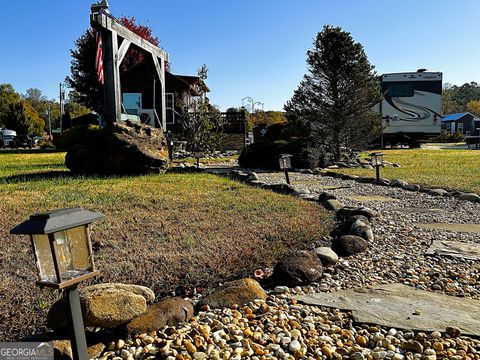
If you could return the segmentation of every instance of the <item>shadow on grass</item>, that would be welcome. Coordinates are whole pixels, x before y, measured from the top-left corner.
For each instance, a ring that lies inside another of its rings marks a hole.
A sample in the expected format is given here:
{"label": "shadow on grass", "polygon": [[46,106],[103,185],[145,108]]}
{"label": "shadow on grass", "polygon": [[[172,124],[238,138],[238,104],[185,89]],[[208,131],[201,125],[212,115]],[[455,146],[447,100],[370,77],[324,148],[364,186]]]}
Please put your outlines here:
{"label": "shadow on grass", "polygon": [[22,174],[0,177],[0,183],[17,183],[37,181],[51,180],[64,179],[106,179],[130,177],[126,175],[115,175],[93,174],[77,174],[67,171],[48,171],[46,172],[30,173]]}
{"label": "shadow on grass", "polygon": [[31,148],[33,149],[27,148],[29,149],[0,149],[0,154],[30,154],[34,153],[38,154],[45,153],[59,153],[67,151],[64,149],[45,149]]}

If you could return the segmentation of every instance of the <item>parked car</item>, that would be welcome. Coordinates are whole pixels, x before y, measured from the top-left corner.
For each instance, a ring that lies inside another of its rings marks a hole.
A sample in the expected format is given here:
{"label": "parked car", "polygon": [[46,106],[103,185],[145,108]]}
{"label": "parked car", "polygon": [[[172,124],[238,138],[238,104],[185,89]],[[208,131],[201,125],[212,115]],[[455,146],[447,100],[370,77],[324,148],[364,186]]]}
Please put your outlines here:
{"label": "parked car", "polygon": [[17,135],[15,131],[6,129],[0,129],[0,146],[1,148],[12,147],[14,146],[14,140],[16,136]]}
{"label": "parked car", "polygon": [[14,143],[13,147],[20,148],[32,148],[33,146],[33,139],[31,136],[25,135],[17,135],[14,139]]}

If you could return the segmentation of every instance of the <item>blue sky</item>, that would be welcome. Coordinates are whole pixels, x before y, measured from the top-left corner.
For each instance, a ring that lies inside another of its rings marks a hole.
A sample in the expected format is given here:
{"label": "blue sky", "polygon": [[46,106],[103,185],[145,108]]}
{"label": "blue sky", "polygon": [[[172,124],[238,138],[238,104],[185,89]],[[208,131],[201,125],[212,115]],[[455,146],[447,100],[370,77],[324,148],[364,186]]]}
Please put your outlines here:
{"label": "blue sky", "polygon": [[[169,53],[173,72],[179,74],[195,74],[199,66],[204,63],[209,67],[208,84],[211,90],[210,99],[223,110],[231,106],[240,106],[242,98],[248,96],[265,104],[265,110],[281,110],[294,91],[306,70],[305,59],[316,33],[326,24],[340,26],[351,33],[355,40],[363,44],[370,61],[379,73],[411,71],[421,68],[444,72],[444,81],[458,85],[472,81],[480,82],[480,28],[478,20],[480,0],[405,0],[401,1],[355,0],[256,0],[167,1],[159,0],[110,0],[110,10],[116,16],[134,16],[138,22],[149,24],[165,49]],[[17,91],[22,92],[31,87],[40,88],[49,98],[58,97],[58,85],[70,72],[70,51],[74,46],[74,42],[89,25],[90,0],[24,0],[20,1],[2,1],[0,42],[2,49],[0,60],[0,83],[11,83]]]}

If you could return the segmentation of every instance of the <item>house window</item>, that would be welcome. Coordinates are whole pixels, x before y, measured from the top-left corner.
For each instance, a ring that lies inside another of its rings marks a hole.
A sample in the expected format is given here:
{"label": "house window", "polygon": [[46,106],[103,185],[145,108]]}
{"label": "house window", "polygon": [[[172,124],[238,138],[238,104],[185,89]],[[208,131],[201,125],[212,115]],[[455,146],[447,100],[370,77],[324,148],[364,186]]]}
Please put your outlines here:
{"label": "house window", "polygon": [[175,119],[174,100],[174,93],[167,93],[165,94],[166,104],[165,108],[166,110],[166,124],[173,124],[175,123]]}
{"label": "house window", "polygon": [[123,93],[123,105],[125,109],[128,114],[138,115],[139,111],[142,107],[142,94],[140,93]]}
{"label": "house window", "polygon": [[461,122],[460,121],[457,125],[457,131],[463,133],[463,125],[465,125]]}

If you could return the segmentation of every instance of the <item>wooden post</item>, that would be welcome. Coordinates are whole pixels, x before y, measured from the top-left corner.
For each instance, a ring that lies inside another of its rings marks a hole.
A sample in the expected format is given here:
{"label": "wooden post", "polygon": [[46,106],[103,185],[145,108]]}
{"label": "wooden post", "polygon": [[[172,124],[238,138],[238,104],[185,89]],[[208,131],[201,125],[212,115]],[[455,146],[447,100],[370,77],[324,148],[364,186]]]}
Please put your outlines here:
{"label": "wooden post", "polygon": [[121,98],[120,79],[118,59],[118,44],[117,33],[114,31],[103,31],[103,45],[104,43],[103,59],[105,76],[104,77],[105,81],[104,85],[105,97],[105,107],[107,119],[107,123],[113,123],[121,120]]}
{"label": "wooden post", "polygon": [[152,53],[152,57],[154,66],[158,77],[160,82],[161,92],[160,90],[161,106],[162,112],[161,110],[160,118],[161,126],[164,131],[166,130],[166,108],[165,103],[166,105],[165,96],[165,80],[164,65],[165,67],[164,59],[157,57],[157,55]]}
{"label": "wooden post", "polygon": [[[160,82],[161,88],[161,106],[162,110],[159,116],[162,128],[165,130],[166,125],[165,90],[165,63],[168,59],[168,54],[164,51],[131,31],[111,16],[104,12],[98,11],[92,8],[91,19],[90,17],[92,27],[102,32],[103,38],[103,51],[105,104],[106,122],[108,125],[121,120],[121,106],[122,104],[119,67],[130,46],[135,46],[147,54],[151,54],[156,72]],[[118,38],[122,39],[120,45],[118,43]]]}

